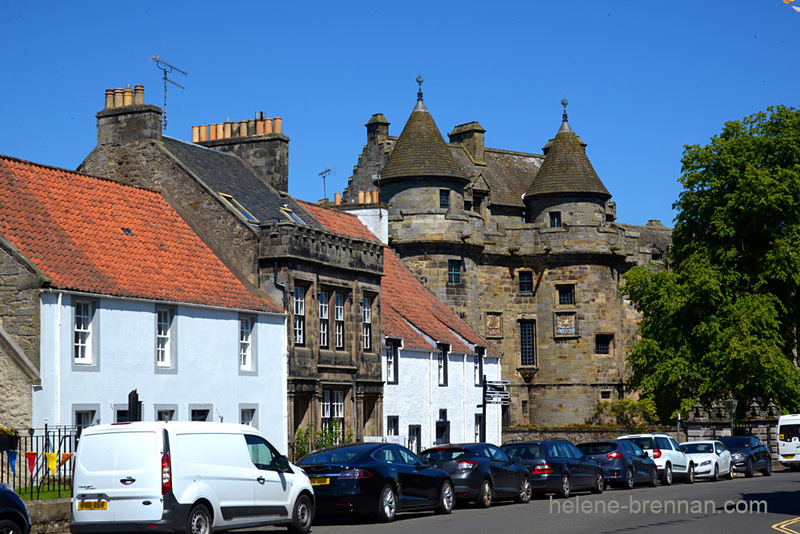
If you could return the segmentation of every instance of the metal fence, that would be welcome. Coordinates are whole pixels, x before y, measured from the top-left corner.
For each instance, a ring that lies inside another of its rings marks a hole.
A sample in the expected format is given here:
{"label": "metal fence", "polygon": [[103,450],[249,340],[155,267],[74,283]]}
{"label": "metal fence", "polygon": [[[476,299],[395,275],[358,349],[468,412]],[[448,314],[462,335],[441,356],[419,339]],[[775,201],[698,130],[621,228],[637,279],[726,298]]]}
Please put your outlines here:
{"label": "metal fence", "polygon": [[17,493],[31,499],[36,499],[46,492],[51,497],[69,497],[71,493],[72,469],[79,431],[76,427],[68,426],[46,427],[44,428],[18,430],[18,437],[1,436],[0,443],[0,482],[11,485]]}

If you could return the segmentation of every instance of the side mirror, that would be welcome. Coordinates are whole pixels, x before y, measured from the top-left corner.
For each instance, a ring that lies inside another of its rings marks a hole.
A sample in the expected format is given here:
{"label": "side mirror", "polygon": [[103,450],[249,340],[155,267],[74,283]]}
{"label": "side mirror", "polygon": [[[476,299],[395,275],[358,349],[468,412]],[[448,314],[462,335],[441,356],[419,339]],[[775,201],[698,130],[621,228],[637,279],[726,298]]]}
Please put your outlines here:
{"label": "side mirror", "polygon": [[643,451],[644,455],[644,457],[649,458],[649,453],[647,451]]}
{"label": "side mirror", "polygon": [[290,470],[289,462],[286,456],[281,455],[276,458],[276,467],[279,472],[286,472]]}

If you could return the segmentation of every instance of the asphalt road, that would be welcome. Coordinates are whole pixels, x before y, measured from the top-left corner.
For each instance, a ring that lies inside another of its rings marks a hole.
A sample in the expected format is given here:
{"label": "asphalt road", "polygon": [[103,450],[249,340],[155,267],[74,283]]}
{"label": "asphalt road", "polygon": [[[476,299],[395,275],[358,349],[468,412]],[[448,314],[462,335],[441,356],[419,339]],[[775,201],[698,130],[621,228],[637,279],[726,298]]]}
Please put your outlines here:
{"label": "asphalt road", "polygon": [[[528,504],[496,503],[488,510],[459,507],[450,515],[442,516],[431,513],[399,514],[392,524],[378,524],[369,519],[334,520],[315,523],[312,532],[316,534],[383,534],[412,532],[416,534],[515,533],[676,533],[720,533],[725,534],[767,532],[800,533],[800,472],[776,470],[771,477],[756,476],[748,479],[741,476],[717,482],[699,480],[692,486],[678,480],[671,486],[661,486],[657,488],[637,487],[631,491],[610,488],[600,495],[581,493],[566,499],[539,498]],[[239,532],[277,532],[286,530],[266,528]]]}

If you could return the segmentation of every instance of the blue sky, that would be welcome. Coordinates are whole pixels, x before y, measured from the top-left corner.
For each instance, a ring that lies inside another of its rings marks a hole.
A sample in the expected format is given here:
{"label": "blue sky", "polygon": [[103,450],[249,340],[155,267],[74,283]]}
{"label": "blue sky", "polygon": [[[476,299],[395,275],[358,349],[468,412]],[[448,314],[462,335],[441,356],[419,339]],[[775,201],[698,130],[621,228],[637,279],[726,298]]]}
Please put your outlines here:
{"label": "blue sky", "polygon": [[284,133],[290,137],[290,194],[313,202],[323,197],[322,169],[334,169],[326,184],[328,197],[345,188],[366,138],[365,122],[379,111],[391,122],[390,134],[399,135],[415,104],[418,72],[423,74],[425,101],[445,139],[455,125],[476,120],[485,128],[487,147],[538,153],[560,127],[562,97],[567,96],[570,126],[588,145],[586,153],[617,204],[618,222],[641,224],[656,218],[671,227],[680,187],[680,161],[684,144],[706,144],[725,124],[777,104],[798,107],[800,16],[781,0],[568,2],[562,1],[488,2],[315,2],[54,2],[0,0],[0,153],[58,167],[75,169],[96,144],[96,113],[104,107],[104,89],[144,84],[146,104],[163,105],[162,73],[149,59],[154,53],[187,72],[189,76],[171,75],[185,90],[169,86],[167,135],[191,141],[191,125],[253,118],[256,111],[283,118]]}

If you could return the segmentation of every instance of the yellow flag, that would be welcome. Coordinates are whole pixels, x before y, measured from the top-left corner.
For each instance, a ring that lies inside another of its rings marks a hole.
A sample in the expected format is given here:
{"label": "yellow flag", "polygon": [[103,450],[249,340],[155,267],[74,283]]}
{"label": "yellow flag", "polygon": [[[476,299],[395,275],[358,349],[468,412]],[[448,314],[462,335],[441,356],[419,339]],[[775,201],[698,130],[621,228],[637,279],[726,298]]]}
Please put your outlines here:
{"label": "yellow flag", "polygon": [[60,467],[64,465],[73,455],[73,453],[62,453],[60,462],[58,463],[58,467]]}
{"label": "yellow flag", "polygon": [[796,0],[783,0],[786,5],[787,3],[787,5],[792,2]]}
{"label": "yellow flag", "polygon": [[55,474],[57,465],[57,459],[58,453],[49,452],[45,454],[48,466],[48,467],[52,474]]}

